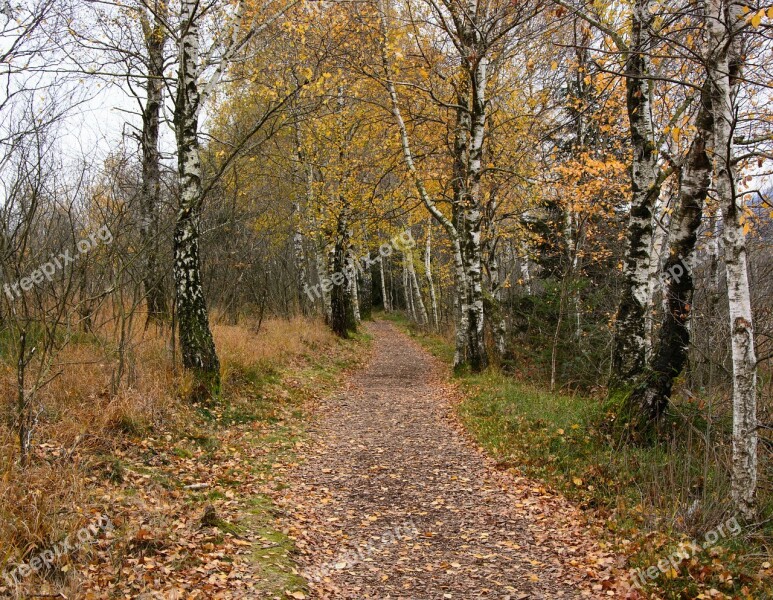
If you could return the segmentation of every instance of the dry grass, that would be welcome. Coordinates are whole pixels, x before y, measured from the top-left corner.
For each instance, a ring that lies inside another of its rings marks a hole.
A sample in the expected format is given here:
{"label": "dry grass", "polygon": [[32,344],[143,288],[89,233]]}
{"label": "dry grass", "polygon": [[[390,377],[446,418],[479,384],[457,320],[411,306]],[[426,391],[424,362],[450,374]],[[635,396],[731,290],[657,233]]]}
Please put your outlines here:
{"label": "dry grass", "polygon": [[[138,322],[131,330],[123,359],[123,376],[120,386],[114,385],[120,357],[115,347],[116,331],[106,325],[92,335],[78,336],[57,355],[51,373],[60,373],[37,394],[37,403],[41,410],[34,436],[32,462],[26,469],[18,466],[18,443],[13,428],[13,401],[16,384],[13,365],[0,364],[0,384],[9,391],[0,424],[0,571],[52,545],[91,521],[99,506],[94,497],[95,488],[103,484],[105,463],[117,448],[123,448],[152,431],[184,428],[190,420],[193,408],[184,400],[184,391],[190,386],[186,376],[176,373],[172,363],[168,331],[145,330]],[[281,320],[267,320],[257,334],[251,323],[215,327],[214,333],[222,364],[227,396],[229,376],[254,368],[280,369],[314,352],[329,350],[334,340],[324,327],[303,319]]]}
{"label": "dry grass", "polygon": [[235,367],[248,368],[259,364],[284,363],[295,361],[318,349],[330,346],[335,338],[326,327],[313,326],[307,319],[297,317],[287,320],[279,319],[263,322],[259,333],[252,333],[250,327],[243,325],[235,326],[219,325],[214,327],[214,335],[224,369],[228,370]]}

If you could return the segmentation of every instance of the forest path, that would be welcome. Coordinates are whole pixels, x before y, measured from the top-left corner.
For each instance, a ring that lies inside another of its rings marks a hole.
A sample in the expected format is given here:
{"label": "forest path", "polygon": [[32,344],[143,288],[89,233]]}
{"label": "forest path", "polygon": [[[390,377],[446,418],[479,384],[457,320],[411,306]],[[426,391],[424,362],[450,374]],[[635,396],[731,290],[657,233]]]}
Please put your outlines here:
{"label": "forest path", "polygon": [[610,597],[609,582],[601,586],[604,571],[615,561],[599,549],[579,522],[575,509],[534,482],[499,471],[460,431],[453,418],[453,391],[448,384],[448,370],[390,323],[378,322],[367,326],[375,339],[369,364],[352,376],[346,389],[326,401],[311,428],[312,446],[292,475],[286,503],[288,524],[300,550],[300,562],[315,598],[442,599],[496,598],[500,599]]}

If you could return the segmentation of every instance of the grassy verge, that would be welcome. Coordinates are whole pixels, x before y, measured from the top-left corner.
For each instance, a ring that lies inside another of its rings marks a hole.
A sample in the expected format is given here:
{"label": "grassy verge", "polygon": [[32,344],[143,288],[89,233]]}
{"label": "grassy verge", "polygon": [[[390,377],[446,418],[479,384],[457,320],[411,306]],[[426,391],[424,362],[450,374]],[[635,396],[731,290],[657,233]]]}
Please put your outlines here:
{"label": "grassy verge", "polygon": [[[735,516],[728,502],[729,492],[725,465],[729,451],[722,431],[705,440],[706,428],[696,407],[684,406],[668,423],[661,445],[649,447],[616,447],[606,432],[607,413],[605,400],[551,393],[537,385],[492,372],[458,377],[465,395],[457,410],[460,418],[470,433],[502,466],[541,481],[558,490],[578,504],[620,552],[628,556],[630,569],[641,569],[647,595],[654,598],[683,599],[702,598],[773,598],[771,555],[773,532],[770,521],[747,525]],[[439,358],[450,363],[453,353],[452,345],[442,336],[423,334],[396,315],[387,317],[399,324]],[[771,497],[761,490],[763,514],[771,515]]]}
{"label": "grassy verge", "polygon": [[[70,548],[45,568],[0,582],[0,596],[24,598],[42,594],[64,594],[68,598],[149,597],[197,598],[228,597],[302,598],[305,583],[294,567],[293,544],[283,527],[271,497],[285,486],[284,473],[294,465],[296,450],[305,443],[305,407],[337,386],[346,370],[357,364],[366,338],[340,342],[319,323],[277,320],[265,323],[259,333],[245,327],[215,327],[215,336],[223,366],[224,398],[217,406],[193,406],[185,400],[188,378],[174,375],[162,339],[145,340],[134,364],[136,383],[111,396],[103,393],[106,373],[90,358],[102,352],[90,339],[68,348],[68,356],[88,365],[78,376],[67,376],[46,399],[46,421],[37,433],[35,462],[23,473],[8,458],[1,463],[6,474],[0,481],[0,546],[5,550],[4,573],[69,540]],[[108,518],[111,526],[76,545],[77,533],[99,516]],[[3,453],[12,454],[12,440],[7,433]]]}

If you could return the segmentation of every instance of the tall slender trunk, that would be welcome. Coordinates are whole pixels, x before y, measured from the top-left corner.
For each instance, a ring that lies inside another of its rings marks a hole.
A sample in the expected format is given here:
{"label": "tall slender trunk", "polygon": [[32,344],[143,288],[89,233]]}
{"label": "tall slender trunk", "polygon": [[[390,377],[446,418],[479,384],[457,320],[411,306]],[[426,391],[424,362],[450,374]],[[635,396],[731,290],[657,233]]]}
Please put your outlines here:
{"label": "tall slender trunk", "polygon": [[331,291],[327,286],[323,286],[322,283],[328,275],[328,257],[331,255],[321,238],[317,243],[315,253],[315,262],[317,278],[320,283],[322,307],[326,323],[330,325],[332,321]]}
{"label": "tall slender trunk", "polygon": [[[468,169],[469,182],[463,198],[464,222],[464,253],[468,291],[468,311],[469,315],[468,336],[468,360],[473,371],[480,371],[488,367],[488,355],[485,342],[485,320],[482,263],[481,224],[482,219],[481,196],[482,161],[487,107],[486,103],[487,71],[488,62],[485,55],[475,57],[476,62],[468,65],[467,69],[470,82],[470,125]],[[462,58],[464,62],[470,60],[469,56]],[[477,43],[471,50],[477,48]]]}
{"label": "tall slender trunk", "polygon": [[639,434],[648,430],[664,412],[668,405],[674,381],[682,371],[687,360],[690,342],[689,324],[691,315],[694,284],[692,275],[695,259],[698,230],[702,222],[703,206],[709,190],[711,171],[710,151],[713,125],[709,88],[706,84],[701,94],[701,106],[695,122],[696,136],[691,145],[681,171],[677,214],[674,219],[670,241],[669,252],[662,273],[665,300],[667,305],[657,347],[650,363],[645,381],[633,391],[628,400],[631,414],[631,422]]}
{"label": "tall slender trunk", "polygon": [[361,285],[359,286],[360,298],[360,307],[361,319],[366,320],[372,320],[373,292],[373,286],[372,265],[369,252],[364,266],[361,271]]}
{"label": "tall slender trunk", "polygon": [[198,133],[198,119],[200,107],[200,96],[198,84],[199,38],[196,10],[199,4],[197,0],[181,0],[181,33],[179,47],[178,81],[174,120],[177,141],[180,194],[174,237],[174,275],[176,290],[176,310],[183,365],[194,372],[198,381],[196,395],[201,398],[218,396],[220,388],[220,366],[209,324],[208,314],[202,286],[199,253],[199,222],[203,192]]}
{"label": "tall slender trunk", "polygon": [[502,304],[504,283],[501,279],[500,263],[498,250],[500,245],[499,233],[495,217],[498,207],[497,189],[490,192],[489,201],[486,207],[485,216],[486,230],[484,255],[485,259],[486,272],[488,276],[488,310],[488,316],[492,326],[495,349],[499,362],[503,363],[507,356],[506,340],[507,324]]}
{"label": "tall slender trunk", "polygon": [[425,276],[428,284],[432,314],[433,326],[435,330],[439,329],[438,307],[431,267],[431,234],[432,222],[429,218],[427,225],[427,233],[424,256]]}
{"label": "tall slender trunk", "polygon": [[714,118],[715,174],[717,194],[722,210],[724,227],[723,236],[728,296],[733,377],[733,458],[731,491],[734,502],[743,516],[749,519],[754,517],[756,508],[757,450],[756,382],[757,377],[753,322],[747,264],[746,243],[743,222],[743,197],[737,193],[734,169],[733,134],[735,123],[735,103],[741,63],[740,41],[737,29],[743,25],[741,4],[726,0],[708,0],[708,26],[712,51],[708,62]]}
{"label": "tall slender trunk", "polygon": [[402,277],[404,297],[405,309],[408,313],[413,321],[417,320],[415,308],[413,299],[412,284],[408,269],[406,254],[403,254],[402,267]]}
{"label": "tall slender trunk", "polygon": [[489,260],[489,269],[491,281],[491,300],[493,307],[491,313],[491,317],[493,325],[494,339],[497,354],[500,361],[507,359],[507,324],[503,304],[503,298],[504,282],[500,281],[501,276],[499,262],[495,248]]}
{"label": "tall slender trunk", "polygon": [[573,332],[576,340],[581,339],[581,323],[580,319],[581,305],[579,291],[574,284],[574,277],[578,273],[580,234],[579,227],[575,226],[575,217],[573,209],[569,206],[564,215],[564,236],[566,240],[566,258],[567,266],[564,275],[566,285],[561,285],[567,294],[571,290],[572,302],[574,309],[574,325]]}
{"label": "tall slender trunk", "polygon": [[649,276],[647,306],[645,320],[645,347],[647,360],[651,360],[654,349],[654,336],[656,332],[656,317],[658,313],[656,306],[656,302],[660,295],[661,268],[666,247],[669,242],[669,224],[668,207],[666,202],[660,202],[655,208],[653,221],[654,229],[652,238],[651,257]]}
{"label": "tall slender trunk", "polygon": [[163,99],[164,77],[164,53],[166,41],[166,31],[162,20],[166,14],[166,2],[155,1],[153,15],[143,14],[141,22],[147,57],[146,101],[142,113],[142,174],[139,233],[144,254],[143,285],[148,312],[148,320],[162,321],[169,313],[163,282],[164,274],[159,264],[159,252],[161,193],[161,182],[159,141],[160,115]]}
{"label": "tall slender trunk", "polygon": [[519,258],[520,271],[522,283],[528,295],[531,295],[532,291],[531,282],[531,273],[529,265],[529,250],[528,245],[525,240],[521,240],[520,243],[521,256]]}
{"label": "tall slender trunk", "polygon": [[415,295],[415,302],[413,302],[414,307],[422,325],[429,326],[429,319],[428,315],[416,274],[413,259],[413,250],[406,250],[404,255],[408,270],[408,272],[412,289]]}
{"label": "tall slender trunk", "polygon": [[349,275],[347,282],[349,296],[351,299],[353,318],[355,323],[359,325],[362,319],[361,317],[359,297],[360,297],[358,281],[358,271],[355,258],[350,258],[349,263],[347,268]]}
{"label": "tall slender trunk", "polygon": [[[304,247],[304,238],[301,224],[302,222],[301,199],[304,195],[308,196],[310,190],[304,185],[305,191],[303,195],[294,187],[295,198],[292,203],[292,233],[293,253],[296,283],[296,299],[299,311],[302,315],[307,315],[309,311],[306,290],[307,283],[306,262]],[[302,173],[304,184],[308,174],[303,151],[299,125],[296,124],[294,130],[294,138],[296,149],[296,161],[293,170],[293,184],[298,185],[298,174]]]}
{"label": "tall slender trunk", "polygon": [[315,266],[317,278],[320,286],[322,308],[326,323],[330,326],[332,322],[331,290],[326,286],[321,285],[328,275],[328,267],[332,267],[332,261],[330,257],[333,252],[332,246],[329,250],[325,241],[325,237],[320,231],[319,223],[316,212],[312,208],[314,205],[314,172],[313,167],[308,161],[305,165],[306,181],[306,203],[312,216],[312,223],[314,230],[318,232],[315,241]]}
{"label": "tall slender trunk", "polygon": [[382,302],[384,311],[388,313],[392,311],[392,308],[389,295],[387,290],[386,279],[386,271],[384,263],[384,257],[379,254],[379,263],[381,279],[381,284]]}
{"label": "tall slender trunk", "polygon": [[623,289],[616,317],[610,389],[614,390],[629,387],[643,371],[646,353],[645,330],[645,312],[647,308],[648,284],[652,230],[652,208],[659,194],[659,183],[657,165],[658,152],[655,146],[651,109],[652,81],[650,77],[650,53],[653,47],[650,32],[653,18],[652,9],[653,0],[636,0],[633,7],[631,45],[626,67],[627,109],[633,153],[631,172],[631,187],[632,193],[623,276]]}

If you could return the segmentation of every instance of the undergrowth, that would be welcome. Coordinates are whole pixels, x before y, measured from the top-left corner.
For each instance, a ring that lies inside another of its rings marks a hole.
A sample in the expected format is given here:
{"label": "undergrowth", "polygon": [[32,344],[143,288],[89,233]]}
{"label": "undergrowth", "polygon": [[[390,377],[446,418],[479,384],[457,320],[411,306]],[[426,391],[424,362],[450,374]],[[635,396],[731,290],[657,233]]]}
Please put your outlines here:
{"label": "undergrowth", "polygon": [[[187,400],[191,379],[174,368],[167,343],[169,331],[134,330],[130,354],[123,356],[127,376],[115,390],[116,354],[107,342],[114,332],[100,331],[74,337],[58,358],[59,375],[40,391],[41,417],[34,436],[32,463],[26,468],[19,467],[10,414],[0,424],[0,569],[4,575],[58,545],[101,516],[108,518],[112,526],[42,568],[0,580],[0,597],[64,594],[67,598],[136,597],[152,592],[167,597],[209,598],[224,590],[248,590],[262,597],[279,598],[302,593],[304,582],[293,567],[293,542],[283,530],[270,496],[283,488],[283,473],[293,463],[297,446],[303,443],[305,410],[309,402],[337,386],[345,369],[356,365],[365,337],[342,343],[320,323],[301,319],[265,321],[258,332],[253,323],[213,327],[222,363],[223,395],[218,404],[196,405]],[[8,389],[13,389],[13,366],[6,365],[0,374]]]}
{"label": "undergrowth", "polygon": [[[743,523],[729,502],[730,419],[726,409],[694,401],[677,401],[659,431],[659,443],[650,446],[616,445],[608,424],[613,417],[606,399],[550,392],[536,381],[520,381],[517,375],[509,377],[494,370],[481,374],[458,375],[464,396],[457,409],[460,419],[474,439],[496,459],[500,466],[543,482],[556,489],[575,502],[628,559],[629,568],[645,570],[654,566],[655,580],[646,579],[646,592],[654,598],[680,599],[705,598],[773,598],[771,554],[773,547],[773,498],[766,486],[759,487],[760,515],[758,523]],[[398,315],[383,315],[402,326],[436,356],[449,364],[453,357],[452,341],[441,335],[424,333]],[[655,567],[684,543],[698,541],[702,549],[663,572]],[[730,532],[725,528],[716,543],[711,541],[719,528],[730,522],[740,524]],[[770,481],[770,464],[761,459],[761,481]]]}

